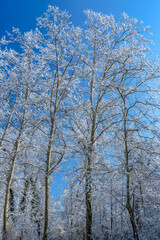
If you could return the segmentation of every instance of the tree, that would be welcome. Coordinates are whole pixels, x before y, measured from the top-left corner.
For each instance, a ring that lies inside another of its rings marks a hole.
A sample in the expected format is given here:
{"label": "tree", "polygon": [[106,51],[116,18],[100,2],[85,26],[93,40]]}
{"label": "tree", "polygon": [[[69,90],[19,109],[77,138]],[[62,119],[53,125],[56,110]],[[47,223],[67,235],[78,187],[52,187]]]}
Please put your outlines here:
{"label": "tree", "polygon": [[[34,130],[34,125],[33,127],[32,121],[35,117],[39,108],[33,100],[34,95],[33,91],[40,74],[41,76],[42,66],[39,67],[36,61],[35,49],[36,49],[38,44],[37,39],[38,32],[33,33],[32,31],[24,34],[24,36],[22,36],[18,29],[13,29],[13,34],[9,34],[9,40],[4,40],[2,44],[19,43],[23,53],[19,54],[15,51],[6,49],[1,52],[1,59],[4,63],[2,67],[2,85],[7,89],[6,93],[1,99],[1,106],[7,120],[4,124],[4,131],[1,140],[1,146],[6,141],[8,145],[7,153],[9,157],[9,169],[7,174],[6,185],[5,201],[4,205],[3,224],[3,239],[7,238],[8,215],[9,199],[10,193],[13,176],[15,169],[16,161],[23,141],[27,138],[29,138],[30,133]],[[9,129],[12,132],[8,133]]]}
{"label": "tree", "polygon": [[[79,51],[80,41],[79,37],[82,31],[78,28],[74,28],[69,21],[69,14],[65,11],[61,11],[56,7],[49,6],[48,10],[42,17],[38,19],[38,25],[42,28],[43,26],[46,36],[43,40],[43,44],[42,55],[46,65],[48,72],[47,80],[45,78],[44,89],[44,95],[43,99],[45,104],[46,112],[44,116],[47,121],[46,127],[47,135],[46,137],[47,145],[45,165],[45,214],[44,231],[43,240],[47,239],[47,235],[49,220],[49,179],[51,175],[55,170],[63,158],[64,156],[66,143],[63,137],[59,135],[62,133],[58,131],[62,126],[62,119],[67,111],[68,105],[66,99],[72,92],[74,81],[76,81],[76,68],[78,67],[79,57],[80,59]],[[61,146],[61,149],[58,148],[58,145]],[[56,152],[56,147],[58,149]]]}

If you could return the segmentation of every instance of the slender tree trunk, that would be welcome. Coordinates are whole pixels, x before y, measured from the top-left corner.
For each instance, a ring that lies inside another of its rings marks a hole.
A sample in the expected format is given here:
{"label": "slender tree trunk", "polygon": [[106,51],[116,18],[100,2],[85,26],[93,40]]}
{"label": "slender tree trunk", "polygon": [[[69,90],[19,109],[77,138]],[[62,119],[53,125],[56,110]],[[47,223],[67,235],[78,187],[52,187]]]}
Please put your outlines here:
{"label": "slender tree trunk", "polygon": [[91,240],[92,238],[92,214],[91,197],[91,188],[92,190],[91,181],[91,161],[89,157],[88,159],[88,163],[86,177],[86,183],[85,187],[86,195],[86,238],[87,240]]}
{"label": "slender tree trunk", "polygon": [[94,116],[93,121],[91,135],[91,144],[90,149],[88,149],[87,167],[86,172],[86,183],[85,187],[86,197],[86,239],[88,240],[92,240],[92,204],[91,200],[92,190],[92,162],[91,160],[93,156],[93,147],[94,143],[95,125],[95,118]]}
{"label": "slender tree trunk", "polygon": [[112,237],[113,225],[113,202],[112,189],[112,178],[111,181],[111,235]]}
{"label": "slender tree trunk", "polygon": [[128,206],[127,204],[127,209],[129,214],[132,227],[134,239],[139,240],[138,232],[136,224],[134,215],[134,211],[130,204]]}
{"label": "slender tree trunk", "polygon": [[15,206],[14,196],[14,192],[12,188],[11,187],[10,192],[9,206],[9,209],[11,210],[9,210],[11,214],[10,213],[12,221],[15,222],[14,216]]}
{"label": "slender tree trunk", "polygon": [[138,232],[135,220],[134,211],[134,203],[132,207],[131,205],[131,201],[130,188],[130,173],[131,171],[129,167],[129,154],[128,147],[127,130],[127,123],[126,119],[127,115],[126,110],[125,98],[123,98],[124,106],[124,115],[123,113],[124,121],[124,134],[125,150],[125,155],[126,171],[126,186],[127,196],[126,207],[128,211],[130,218],[130,220],[132,227],[134,239],[140,240],[139,239]]}
{"label": "slender tree trunk", "polygon": [[[123,233],[123,208],[122,208],[121,219],[121,240],[123,239],[123,235],[122,237]],[[124,195],[123,184],[123,175],[122,177],[122,206],[123,206],[124,203],[123,202]]]}
{"label": "slender tree trunk", "polygon": [[27,193],[28,195],[29,185],[29,179],[26,179],[24,183],[24,190],[23,195],[20,202],[20,210],[23,212],[25,212],[26,207]]}
{"label": "slender tree trunk", "polygon": [[91,200],[92,190],[92,163],[93,151],[94,141],[95,131],[96,115],[93,109],[93,95],[92,97],[93,91],[93,80],[92,78],[91,85],[91,98],[92,114],[93,118],[91,131],[90,146],[88,150],[87,157],[87,161],[86,178],[86,183],[85,187],[86,197],[86,239],[88,240],[92,240],[92,204]]}
{"label": "slender tree trunk", "polygon": [[71,186],[70,193],[70,214],[69,212],[70,216],[70,240],[73,240],[73,213],[74,215],[73,210],[73,191]]}
{"label": "slender tree trunk", "polygon": [[47,240],[48,236],[47,230],[48,232],[49,217],[49,176],[45,176],[45,216],[44,225],[44,229],[43,240]]}
{"label": "slender tree trunk", "polygon": [[50,169],[51,155],[52,141],[53,137],[54,123],[54,119],[52,119],[52,123],[50,132],[50,136],[49,141],[47,153],[46,167],[45,184],[45,212],[44,227],[43,240],[47,240],[48,236],[47,236],[49,221],[49,181],[50,171],[49,173]]}
{"label": "slender tree trunk", "polygon": [[19,146],[20,144],[19,142],[20,134],[15,144],[15,149],[14,147],[15,151],[14,149],[15,152],[13,157],[10,171],[7,181],[7,186],[5,196],[5,200],[3,216],[3,235],[2,240],[7,240],[7,235],[8,219],[9,202],[10,194],[10,192],[12,180],[15,166],[16,160],[18,153]]}
{"label": "slender tree trunk", "polygon": [[[3,215],[3,227],[2,231],[3,233],[2,240],[7,240],[7,236],[8,218],[9,202],[10,194],[11,184],[12,182],[14,171],[17,157],[19,148],[20,146],[20,140],[23,130],[25,123],[26,108],[24,108],[23,111],[23,116],[22,118],[20,130],[17,138],[13,148],[13,157],[12,159],[10,171],[7,180],[7,184],[5,196],[4,210]],[[25,95],[25,99],[27,102],[28,98],[28,93],[29,95],[28,87],[27,87]]]}

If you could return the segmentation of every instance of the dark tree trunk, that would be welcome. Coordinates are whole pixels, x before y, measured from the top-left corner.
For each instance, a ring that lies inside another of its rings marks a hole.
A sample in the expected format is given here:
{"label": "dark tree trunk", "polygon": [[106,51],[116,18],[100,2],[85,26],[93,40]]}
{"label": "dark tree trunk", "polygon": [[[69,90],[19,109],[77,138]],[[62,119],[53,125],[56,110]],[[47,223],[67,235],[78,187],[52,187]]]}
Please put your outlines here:
{"label": "dark tree trunk", "polygon": [[88,159],[88,165],[86,175],[86,184],[85,188],[86,194],[86,238],[87,240],[91,240],[92,238],[92,214],[91,197],[91,161],[89,157]]}

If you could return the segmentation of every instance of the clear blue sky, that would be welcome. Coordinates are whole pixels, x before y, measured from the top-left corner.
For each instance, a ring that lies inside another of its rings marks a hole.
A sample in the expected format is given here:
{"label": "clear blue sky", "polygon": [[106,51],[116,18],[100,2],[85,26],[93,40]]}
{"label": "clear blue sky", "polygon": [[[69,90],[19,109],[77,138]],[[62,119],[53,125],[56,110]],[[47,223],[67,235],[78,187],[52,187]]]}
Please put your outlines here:
{"label": "clear blue sky", "polygon": [[122,12],[126,12],[130,17],[135,17],[139,20],[143,20],[146,25],[150,25],[154,35],[154,39],[156,44],[156,48],[160,48],[160,0],[26,0],[0,0],[0,37],[5,34],[5,30],[11,31],[12,27],[20,28],[21,31],[27,31],[35,27],[36,23],[36,17],[41,16],[46,9],[49,4],[58,6],[62,9],[67,9],[72,16],[72,22],[76,25],[81,25],[84,21],[84,17],[82,13],[83,9],[91,9],[95,11],[109,14],[112,13],[117,19]]}

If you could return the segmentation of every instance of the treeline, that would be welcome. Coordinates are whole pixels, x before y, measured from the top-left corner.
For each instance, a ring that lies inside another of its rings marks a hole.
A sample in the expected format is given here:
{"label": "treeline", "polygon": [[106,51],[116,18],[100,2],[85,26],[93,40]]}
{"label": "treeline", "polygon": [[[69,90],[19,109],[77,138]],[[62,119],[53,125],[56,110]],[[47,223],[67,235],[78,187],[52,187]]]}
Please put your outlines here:
{"label": "treeline", "polygon": [[160,219],[160,180],[159,107],[159,63],[153,59],[148,29],[140,22],[123,14],[118,22],[112,15],[103,15],[89,10],[84,12],[86,16],[86,21],[83,29],[73,26],[67,12],[55,7],[49,6],[43,16],[37,19],[37,28],[23,34],[17,29],[13,28],[12,33],[1,39],[0,46],[0,173],[0,225],[2,240],[22,239],[45,240],[106,240],[114,239],[118,240],[135,239],[139,240],[160,239],[159,223]]}

